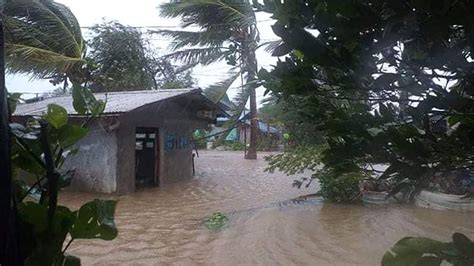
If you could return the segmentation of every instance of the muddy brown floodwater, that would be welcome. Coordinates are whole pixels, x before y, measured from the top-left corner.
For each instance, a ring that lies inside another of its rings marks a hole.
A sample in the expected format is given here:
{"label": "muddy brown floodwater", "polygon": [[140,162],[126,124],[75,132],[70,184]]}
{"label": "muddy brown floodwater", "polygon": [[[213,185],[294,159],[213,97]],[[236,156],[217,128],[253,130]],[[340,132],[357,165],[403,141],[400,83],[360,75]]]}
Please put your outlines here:
{"label": "muddy brown floodwater", "polygon": [[[317,187],[298,189],[292,187],[293,178],[280,173],[271,174],[263,172],[266,164],[262,157],[255,161],[245,160],[240,152],[200,152],[200,158],[196,158],[197,177],[190,181],[178,183],[161,188],[147,188],[130,195],[118,197],[67,192],[62,195],[60,203],[76,208],[86,201],[98,197],[119,199],[116,218],[119,235],[114,241],[90,240],[77,240],[69,248],[70,253],[81,257],[83,265],[316,265],[379,265],[384,252],[403,236],[427,236],[440,240],[448,240],[455,230],[474,237],[473,213],[433,210],[404,205],[386,207],[382,206],[342,205],[325,203],[319,199],[297,202],[290,200],[296,197],[316,192]],[[219,231],[210,231],[203,226],[203,220],[217,210],[223,212],[231,219],[228,226]]]}

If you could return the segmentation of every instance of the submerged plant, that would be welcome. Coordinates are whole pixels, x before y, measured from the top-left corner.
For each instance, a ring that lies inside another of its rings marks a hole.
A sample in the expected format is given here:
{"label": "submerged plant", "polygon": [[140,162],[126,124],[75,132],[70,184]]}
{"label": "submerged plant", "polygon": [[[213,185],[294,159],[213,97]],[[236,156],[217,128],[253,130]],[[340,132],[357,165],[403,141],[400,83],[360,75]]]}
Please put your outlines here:
{"label": "submerged plant", "polygon": [[220,229],[226,225],[229,220],[229,218],[222,213],[220,212],[215,212],[209,217],[205,220],[205,225],[208,229],[213,230],[215,230]]}

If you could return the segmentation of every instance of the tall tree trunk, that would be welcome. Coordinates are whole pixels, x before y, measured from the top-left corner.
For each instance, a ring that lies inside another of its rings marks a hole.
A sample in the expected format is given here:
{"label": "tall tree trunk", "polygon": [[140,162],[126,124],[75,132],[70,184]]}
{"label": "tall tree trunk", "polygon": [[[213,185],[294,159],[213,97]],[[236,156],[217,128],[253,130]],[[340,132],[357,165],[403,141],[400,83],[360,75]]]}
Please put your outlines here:
{"label": "tall tree trunk", "polygon": [[246,66],[247,78],[246,82],[249,90],[250,106],[250,117],[251,121],[250,130],[250,144],[249,148],[245,157],[247,159],[257,159],[258,132],[257,107],[256,98],[255,83],[257,72],[257,61],[255,52],[256,46],[255,40],[256,30],[252,25],[249,29],[249,33],[244,46],[245,48],[243,58],[246,58]]}
{"label": "tall tree trunk", "polygon": [[[12,176],[11,153],[11,142],[9,122],[10,119],[8,103],[8,97],[5,82],[5,44],[3,20],[0,19],[0,265],[21,265],[18,255],[18,248],[16,238],[16,216],[12,190]],[[0,3],[0,13],[3,14],[3,3]]]}

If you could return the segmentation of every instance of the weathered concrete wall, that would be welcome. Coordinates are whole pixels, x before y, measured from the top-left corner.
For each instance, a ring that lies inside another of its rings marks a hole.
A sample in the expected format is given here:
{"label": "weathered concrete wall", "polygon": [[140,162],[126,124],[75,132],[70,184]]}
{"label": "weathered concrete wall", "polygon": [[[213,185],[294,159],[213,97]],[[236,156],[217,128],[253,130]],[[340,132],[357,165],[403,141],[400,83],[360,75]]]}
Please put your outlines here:
{"label": "weathered concrete wall", "polygon": [[160,184],[167,184],[190,178],[193,176],[192,171],[192,152],[193,148],[192,143],[192,134],[194,128],[190,127],[191,121],[185,121],[184,123],[181,121],[167,121],[164,126],[164,137],[162,163],[162,171],[160,171]]}
{"label": "weathered concrete wall", "polygon": [[[159,129],[159,136],[158,140],[160,161],[159,166],[159,184],[163,185],[192,177],[192,150],[191,139],[193,130],[197,128],[203,128],[207,126],[207,122],[196,117],[196,111],[191,103],[171,101],[165,103],[151,104],[138,109],[123,115],[120,119],[120,127],[117,132],[118,153],[117,170],[117,192],[121,194],[125,193],[129,193],[135,190],[135,129],[138,127],[153,127]],[[178,143],[173,146],[168,142],[172,136]],[[185,142],[189,142],[186,146]]]}
{"label": "weathered concrete wall", "polygon": [[117,157],[117,139],[114,131],[108,132],[103,128],[97,124],[91,126],[88,135],[79,141],[76,146],[80,151],[75,155],[70,155],[66,160],[63,167],[66,169],[75,169],[75,175],[72,181],[71,188],[72,190],[101,192],[106,193],[112,193],[116,191]]}

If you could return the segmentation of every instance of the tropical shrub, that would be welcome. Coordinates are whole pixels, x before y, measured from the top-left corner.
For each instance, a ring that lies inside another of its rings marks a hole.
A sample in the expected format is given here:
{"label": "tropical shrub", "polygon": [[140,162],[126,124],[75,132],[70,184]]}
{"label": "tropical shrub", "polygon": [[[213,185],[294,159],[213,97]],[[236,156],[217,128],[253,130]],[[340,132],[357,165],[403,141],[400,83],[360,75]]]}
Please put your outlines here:
{"label": "tropical shrub", "polygon": [[322,196],[326,199],[331,201],[340,203],[345,202],[353,202],[359,199],[360,193],[359,184],[364,178],[361,174],[357,172],[343,173],[338,175],[331,172],[323,172],[320,174],[315,174],[313,178],[317,177],[319,181],[320,185],[320,192]]}
{"label": "tropical shrub", "polygon": [[[15,174],[21,171],[35,177],[33,184],[28,185],[20,175],[14,176],[16,208],[18,212],[16,217],[19,225],[19,260],[26,265],[80,265],[80,259],[66,253],[67,249],[75,239],[96,239],[111,240],[116,237],[117,231],[114,221],[116,202],[109,200],[95,200],[84,204],[78,210],[72,211],[67,207],[58,205],[58,195],[60,190],[69,185],[72,175],[70,171],[62,169],[63,163],[67,156],[78,152],[74,147],[75,143],[86,135],[88,131],[84,124],[76,125],[69,122],[67,111],[61,106],[54,104],[50,104],[46,113],[39,117],[33,117],[24,125],[14,123],[10,125],[13,137],[12,156],[12,166]],[[88,121],[100,114],[105,106],[104,102],[96,100],[90,91],[79,86],[75,86],[73,96],[74,107],[78,113],[89,116]],[[28,197],[33,193],[40,197]]]}
{"label": "tropical shrub", "polygon": [[245,149],[245,145],[239,142],[232,142],[231,144],[230,142],[230,146],[229,144],[231,150],[234,151],[241,151]]}
{"label": "tropical shrub", "polygon": [[265,157],[265,159],[268,163],[268,167],[264,170],[272,173],[276,170],[281,171],[288,175],[293,175],[299,173],[303,173],[307,170],[312,173],[316,171],[320,168],[321,164],[320,156],[323,146],[298,146],[286,152],[272,155]]}
{"label": "tropical shrub", "polygon": [[284,153],[268,156],[265,158],[268,162],[268,166],[264,171],[273,172],[276,170],[282,171],[288,175],[303,174],[307,173],[308,177],[304,177],[300,179],[294,180],[293,186],[300,188],[303,186],[308,187],[316,180],[320,183],[320,194],[327,200],[335,202],[352,202],[357,200],[360,193],[359,184],[364,178],[362,174],[356,171],[347,173],[345,172],[338,172],[334,169],[329,169],[323,167],[320,157],[322,152],[327,148],[324,145],[314,147],[300,146]]}

